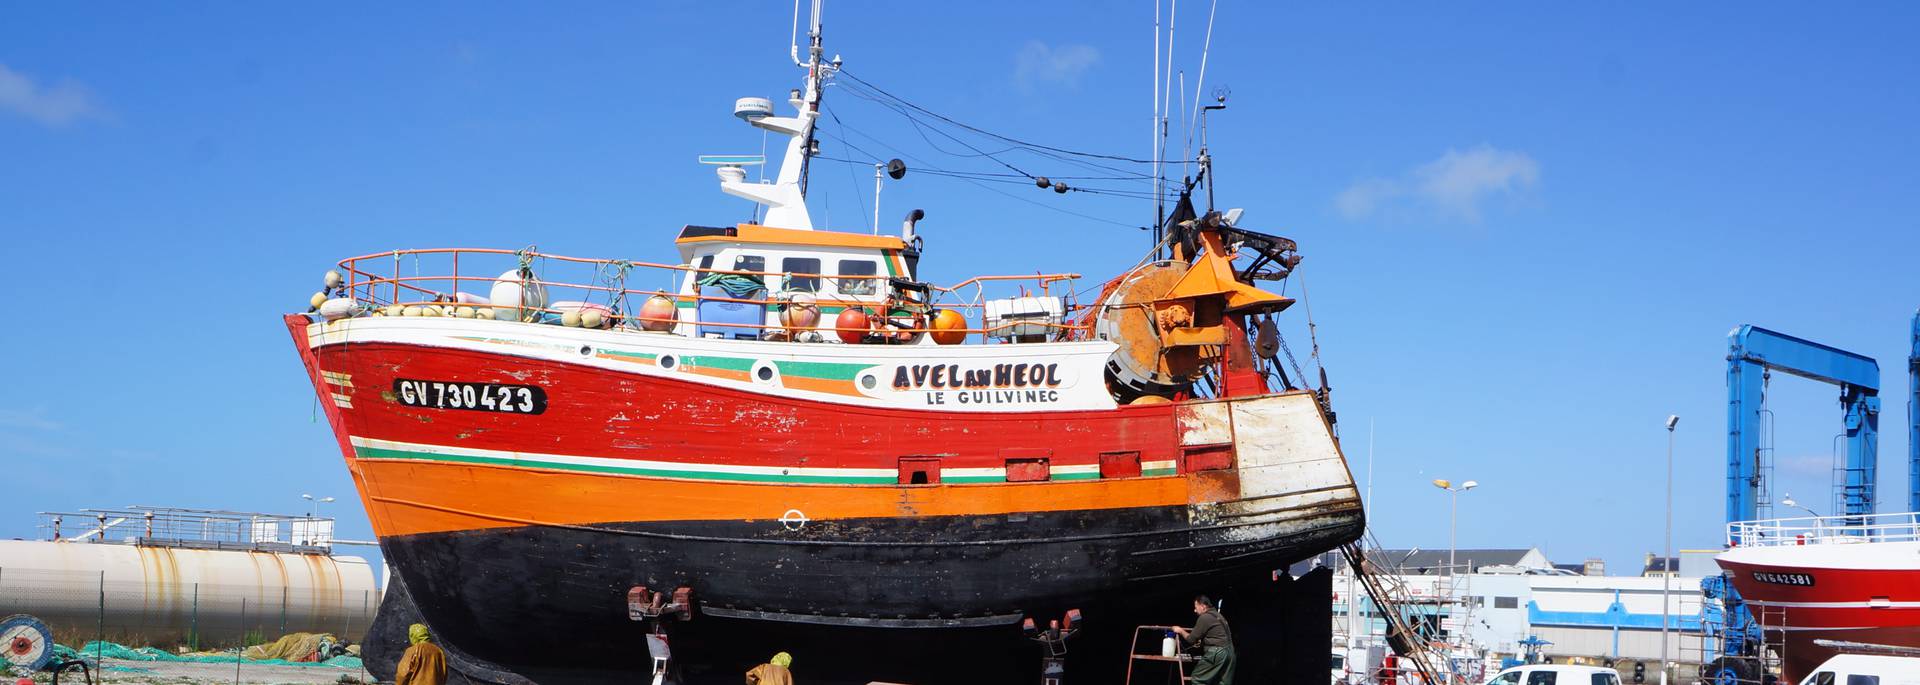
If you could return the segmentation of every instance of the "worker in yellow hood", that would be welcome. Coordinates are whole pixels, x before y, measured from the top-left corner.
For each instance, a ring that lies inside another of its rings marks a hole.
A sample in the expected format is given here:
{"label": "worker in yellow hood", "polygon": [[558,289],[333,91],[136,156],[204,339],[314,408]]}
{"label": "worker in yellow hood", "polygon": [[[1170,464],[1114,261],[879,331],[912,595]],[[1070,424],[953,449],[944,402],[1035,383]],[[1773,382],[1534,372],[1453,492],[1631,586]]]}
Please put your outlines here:
{"label": "worker in yellow hood", "polygon": [[748,685],[793,685],[794,681],[789,668],[792,661],[791,655],[786,652],[778,652],[768,662],[755,667],[746,674],[745,680]]}
{"label": "worker in yellow hood", "polygon": [[408,635],[410,645],[401,658],[395,674],[395,685],[443,685],[446,681],[446,660],[443,650],[434,644],[426,626],[416,623],[409,626]]}

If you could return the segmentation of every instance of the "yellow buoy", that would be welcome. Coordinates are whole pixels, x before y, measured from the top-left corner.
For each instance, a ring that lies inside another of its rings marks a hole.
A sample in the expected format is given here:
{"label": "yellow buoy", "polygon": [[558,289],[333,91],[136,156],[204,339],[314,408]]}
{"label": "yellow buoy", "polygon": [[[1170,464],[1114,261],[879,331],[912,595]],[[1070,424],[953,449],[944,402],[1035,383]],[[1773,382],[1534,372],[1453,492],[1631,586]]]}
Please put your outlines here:
{"label": "yellow buoy", "polygon": [[474,311],[474,318],[481,319],[495,319],[494,310],[490,308],[476,308]]}
{"label": "yellow buoy", "polygon": [[458,318],[462,318],[469,319],[475,317],[475,311],[472,307],[464,306],[460,306],[455,309],[453,315]]}
{"label": "yellow buoy", "polygon": [[401,316],[416,317],[423,316],[423,311],[421,307],[417,306],[407,306],[402,309]]}
{"label": "yellow buoy", "polygon": [[391,317],[404,316],[404,310],[402,306],[396,304],[394,305],[389,305],[383,309],[383,315]]}
{"label": "yellow buoy", "polygon": [[310,309],[316,309],[328,299],[325,293],[321,292],[315,292],[310,298]]}
{"label": "yellow buoy", "polygon": [[606,320],[604,315],[599,311],[595,309],[589,309],[578,313],[579,323],[582,327],[598,329],[602,327]]}
{"label": "yellow buoy", "polygon": [[564,312],[561,317],[562,325],[569,327],[578,327],[582,325],[581,313],[577,310],[571,309]]}

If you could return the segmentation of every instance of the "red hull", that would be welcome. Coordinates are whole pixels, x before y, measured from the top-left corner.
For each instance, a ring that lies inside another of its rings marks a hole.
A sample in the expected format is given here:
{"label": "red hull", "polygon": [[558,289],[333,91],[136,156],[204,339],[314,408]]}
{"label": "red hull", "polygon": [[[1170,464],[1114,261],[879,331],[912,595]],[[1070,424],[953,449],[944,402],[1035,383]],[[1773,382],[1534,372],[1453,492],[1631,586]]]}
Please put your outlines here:
{"label": "red hull", "polygon": [[1815,644],[1815,640],[1832,640],[1920,648],[1920,544],[1902,542],[1737,548],[1720,556],[1718,561],[1765,628],[1784,642],[1783,669],[1788,682],[1797,682],[1837,651]]}
{"label": "red hull", "polygon": [[540,416],[494,412],[466,412],[456,421],[444,420],[445,411],[397,406],[345,410],[355,436],[515,452],[529,450],[592,457],[699,463],[723,454],[727,463],[751,466],[805,465],[834,468],[896,468],[899,456],[941,456],[947,468],[1000,468],[1009,448],[1046,446],[1054,465],[1098,464],[1100,452],[1138,451],[1142,461],[1175,459],[1178,443],[1173,405],[1162,404],[1094,411],[966,413],[864,407],[797,400],[634,374],[615,374],[593,368],[527,358],[512,358],[509,367],[500,356],[462,350],[377,343],[360,343],[318,349],[320,368],[351,374],[356,385],[354,405],[373,405],[395,378],[407,377],[471,383],[537,383],[556,401]]}

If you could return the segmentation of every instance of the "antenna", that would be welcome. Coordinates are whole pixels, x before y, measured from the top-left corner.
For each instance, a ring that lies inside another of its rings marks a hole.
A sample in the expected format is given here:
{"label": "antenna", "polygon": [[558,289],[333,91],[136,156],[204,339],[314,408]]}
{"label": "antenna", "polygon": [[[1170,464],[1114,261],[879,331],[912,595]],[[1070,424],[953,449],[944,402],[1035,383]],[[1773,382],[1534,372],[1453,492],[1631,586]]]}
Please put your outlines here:
{"label": "antenna", "polygon": [[1160,50],[1160,25],[1161,13],[1159,0],[1155,0],[1154,34],[1153,39],[1154,59],[1152,79],[1152,115],[1150,147],[1155,188],[1156,218],[1153,224],[1154,258],[1158,259],[1161,251],[1159,245],[1163,242],[1164,220],[1164,200],[1160,177],[1159,145],[1160,113],[1161,97],[1159,92],[1160,86],[1161,57]]}
{"label": "antenna", "polygon": [[[1215,15],[1217,11],[1218,0],[1213,0],[1209,15],[1209,21],[1203,46],[1202,57],[1198,78],[1195,85],[1193,116],[1199,116],[1201,110],[1199,109],[1200,91],[1204,85]],[[1188,123],[1188,138],[1190,144],[1194,125],[1190,119]]]}
{"label": "antenna", "polygon": [[[1156,159],[1164,160],[1167,131],[1167,120],[1171,113],[1171,97],[1173,90],[1173,67],[1175,36],[1177,28],[1177,10],[1178,0],[1170,0],[1168,29],[1166,38],[1167,46],[1166,50],[1167,60],[1163,77],[1165,81],[1161,91],[1160,119],[1157,124]],[[1159,194],[1164,195],[1164,183],[1157,179],[1156,186],[1162,189]]]}
{"label": "antenna", "polygon": [[1215,88],[1216,104],[1208,105],[1199,110],[1201,146],[1198,161],[1201,168],[1200,174],[1207,187],[1207,199],[1209,212],[1214,208],[1214,181],[1211,169],[1211,158],[1208,143],[1207,112],[1225,109],[1230,90],[1225,87]]}
{"label": "antenna", "polygon": [[806,66],[800,61],[797,41],[798,31],[798,25],[800,6],[800,0],[795,0],[794,4],[792,28],[790,34],[790,57],[797,66]]}

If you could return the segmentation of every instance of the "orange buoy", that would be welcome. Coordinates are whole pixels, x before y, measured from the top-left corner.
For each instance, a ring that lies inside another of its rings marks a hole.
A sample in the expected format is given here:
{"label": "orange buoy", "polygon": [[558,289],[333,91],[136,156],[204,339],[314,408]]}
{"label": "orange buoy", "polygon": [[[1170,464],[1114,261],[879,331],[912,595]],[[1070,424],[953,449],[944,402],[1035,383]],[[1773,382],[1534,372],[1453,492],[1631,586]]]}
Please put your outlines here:
{"label": "orange buoy", "polygon": [[948,345],[963,343],[967,336],[967,323],[964,315],[954,310],[948,309],[940,309],[934,313],[931,321],[932,337],[937,344]]}
{"label": "orange buoy", "polygon": [[677,324],[677,307],[673,299],[660,295],[651,296],[642,306],[639,315],[639,325],[643,330],[652,331],[665,331],[670,330]]}
{"label": "orange buoy", "polygon": [[857,308],[849,308],[842,311],[837,317],[835,323],[836,333],[842,342],[849,344],[859,344],[868,332],[871,324],[870,318],[864,310]]}

